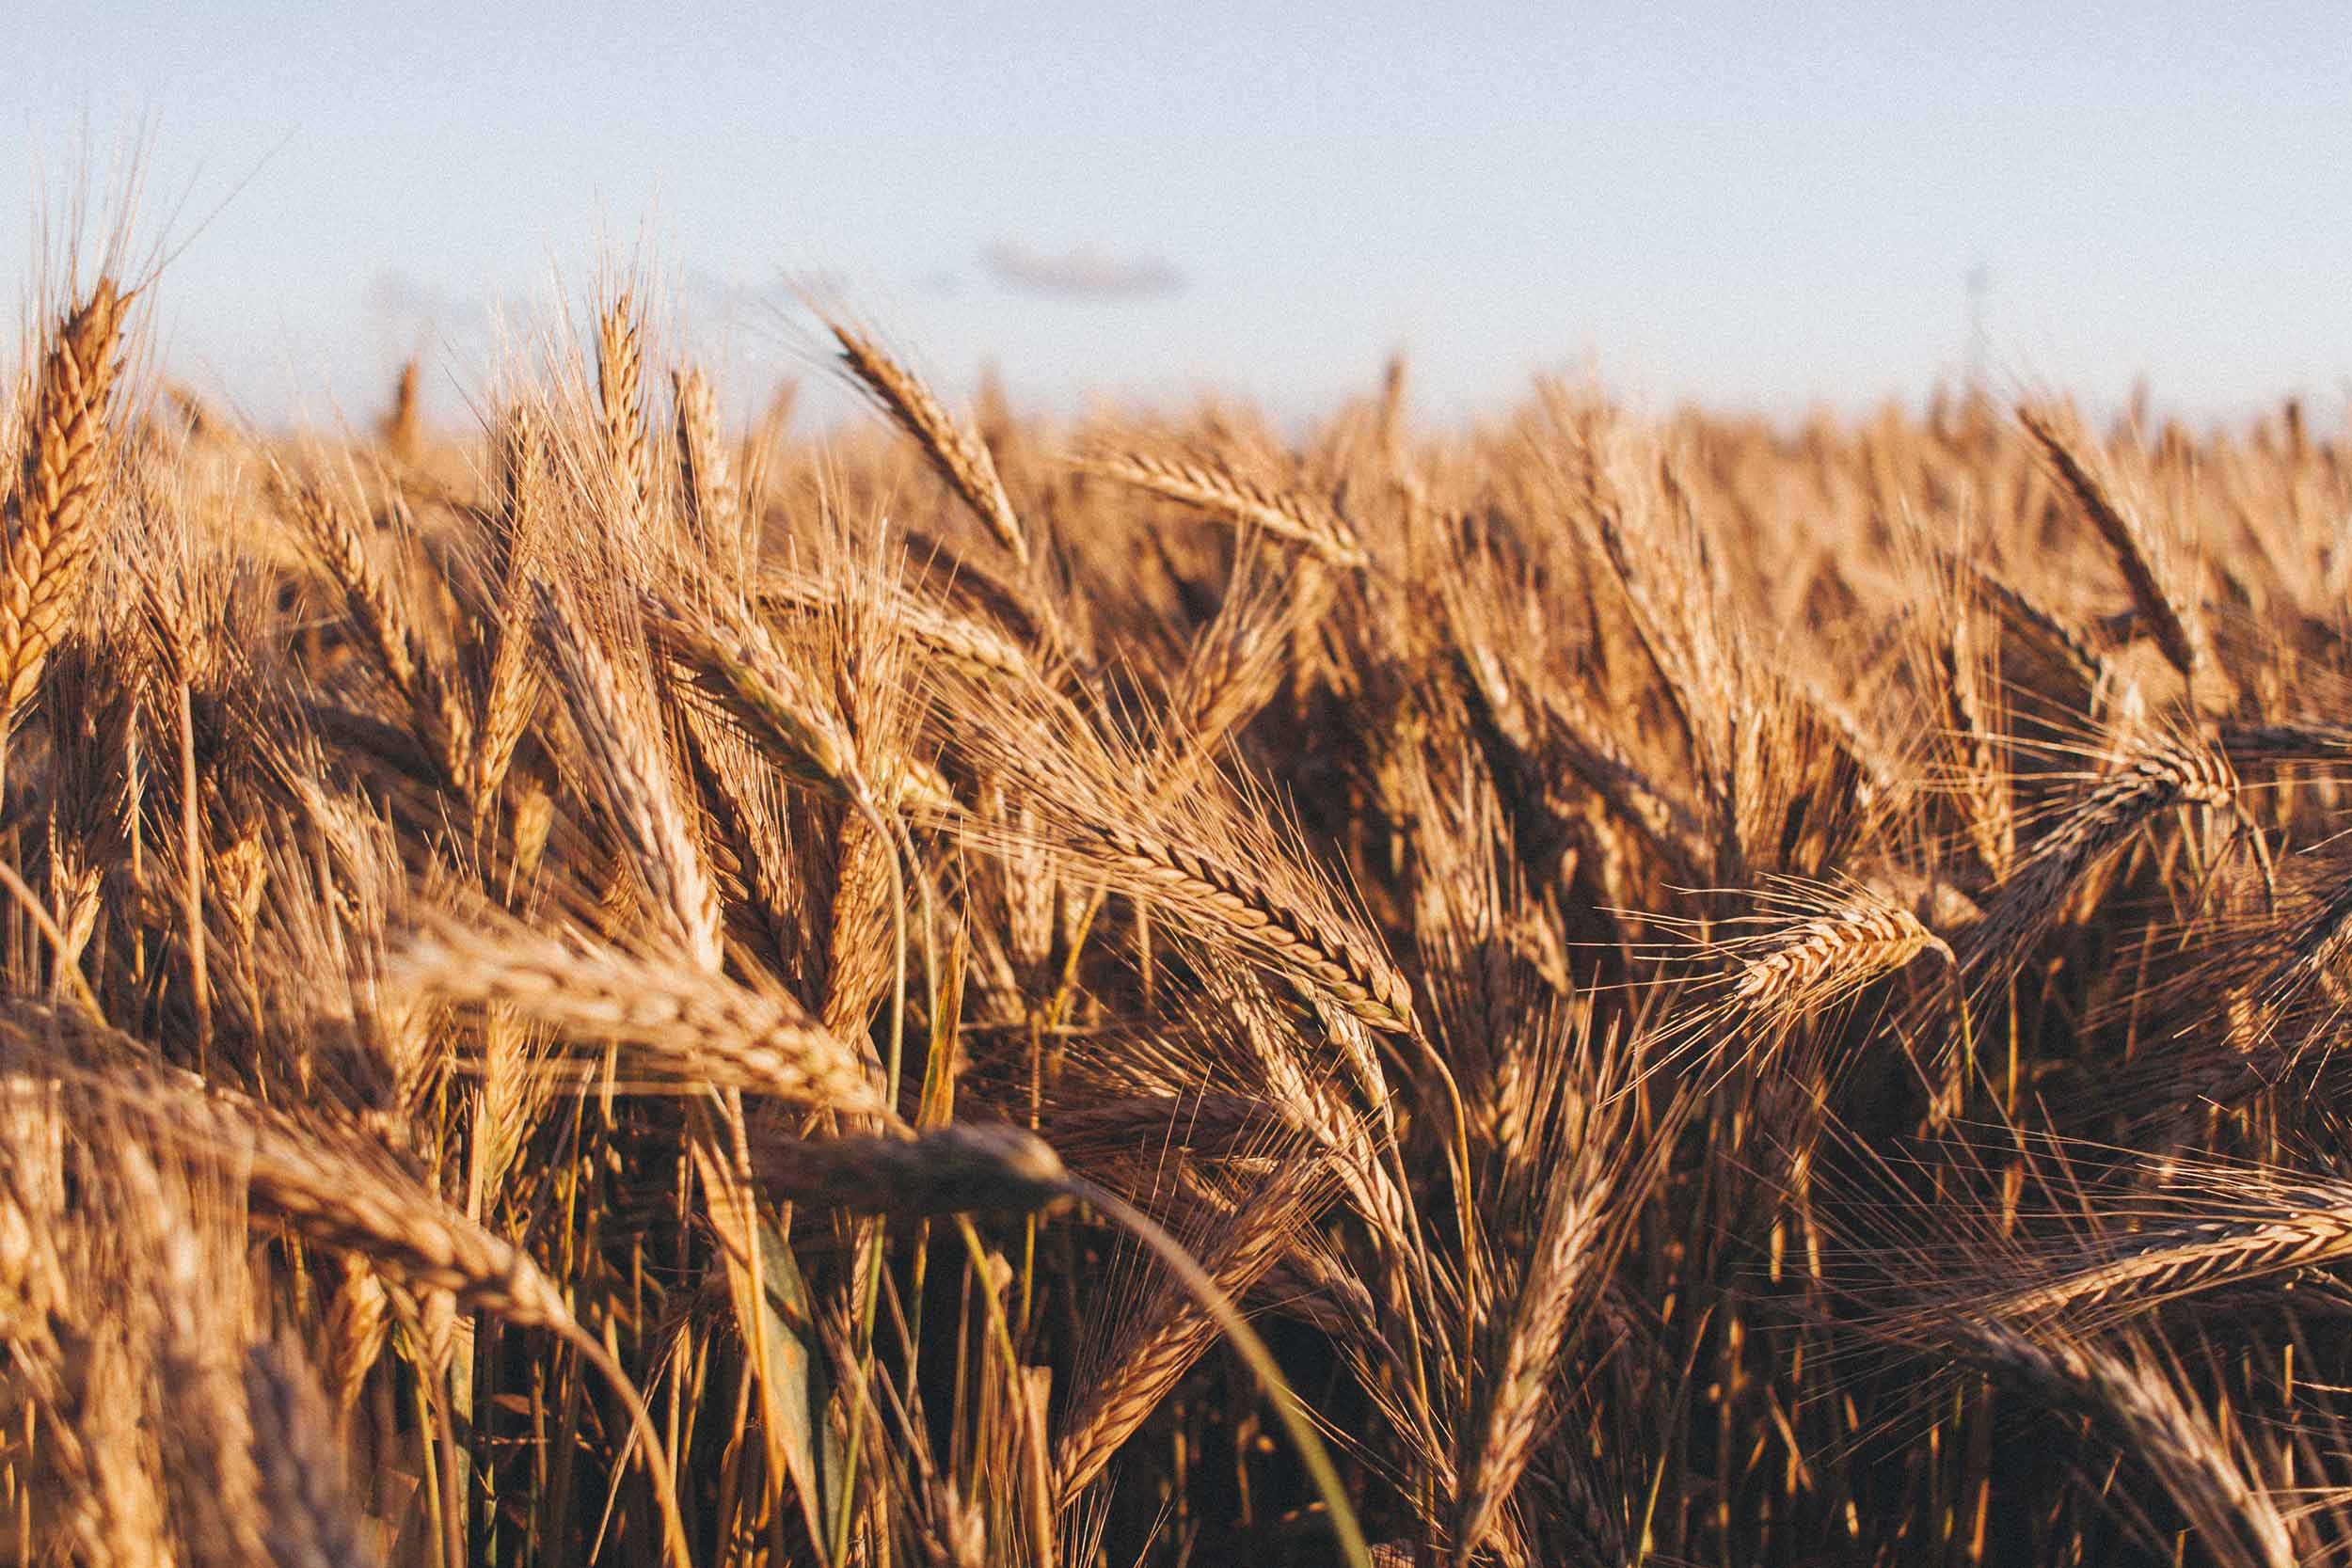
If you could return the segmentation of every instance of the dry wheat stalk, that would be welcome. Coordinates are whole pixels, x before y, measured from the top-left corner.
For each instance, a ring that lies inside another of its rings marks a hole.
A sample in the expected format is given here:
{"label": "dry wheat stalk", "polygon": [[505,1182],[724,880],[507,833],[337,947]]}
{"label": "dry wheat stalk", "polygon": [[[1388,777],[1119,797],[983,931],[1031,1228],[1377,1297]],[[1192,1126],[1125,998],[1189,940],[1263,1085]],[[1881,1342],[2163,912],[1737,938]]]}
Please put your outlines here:
{"label": "dry wheat stalk", "polygon": [[1070,1176],[1053,1148],[1028,1131],[1004,1124],[958,1124],[923,1131],[913,1137],[774,1138],[755,1147],[751,1164],[757,1182],[797,1204],[901,1217],[917,1217],[976,1212],[1029,1212],[1067,1201]]}
{"label": "dry wheat stalk", "polygon": [[1870,899],[1826,910],[1771,937],[1760,939],[1764,950],[1739,958],[1729,993],[1743,1006],[1799,1018],[1817,1011],[1880,976],[1903,968],[1923,951],[1935,950],[1948,964],[1956,962],[1951,948],[1907,910]]}
{"label": "dry wheat stalk", "polygon": [[1580,693],[1563,683],[1549,683],[1535,689],[1532,704],[1518,695],[1527,684],[1514,679],[1489,648],[1466,639],[1454,648],[1474,730],[1508,803],[1524,821],[1531,853],[1549,840],[1579,837],[1578,824],[1586,815],[1558,779],[1562,768],[1574,776],[1609,813],[1634,832],[1685,882],[1694,886],[1708,880],[1716,856],[1692,813],[1662,792],[1620,749]]}
{"label": "dry wheat stalk", "polygon": [[2159,736],[2139,743],[2061,816],[2002,885],[1981,923],[1968,935],[1962,961],[1974,985],[2006,977],[2023,958],[2023,948],[2083,872],[2161,812],[2190,803],[2215,810],[2233,810],[2236,802],[2236,780],[2225,757],[2202,746]]}
{"label": "dry wheat stalk", "polygon": [[1519,1291],[1495,1362],[1480,1428],[1463,1470],[1454,1533],[1455,1563],[1467,1563],[1489,1539],[1529,1463],[1534,1440],[1549,1413],[1548,1388],[1585,1276],[1601,1266],[1598,1230],[1612,1190],[1605,1163],[1587,1148],[1581,1157],[1564,1160],[1549,1184],[1536,1229],[1538,1246]]}
{"label": "dry wheat stalk", "polygon": [[677,1084],[711,1083],[852,1115],[888,1115],[865,1058],[779,990],[754,992],[694,962],[662,962],[630,958],[612,948],[563,942],[523,929],[464,936],[453,927],[414,936],[396,956],[394,972],[402,983],[458,1004],[500,1006],[566,1035],[619,1040],[641,1048]]}
{"label": "dry wheat stalk", "polygon": [[399,462],[415,462],[421,446],[421,433],[419,402],[420,363],[412,356],[403,363],[396,378],[392,402],[381,426],[381,439],[389,453]]}
{"label": "dry wheat stalk", "polygon": [[258,1106],[206,1093],[191,1082],[134,1070],[103,1075],[47,1062],[10,1060],[10,1083],[24,1083],[32,1071],[60,1083],[87,1116],[116,1117],[156,1144],[244,1182],[252,1209],[331,1248],[359,1252],[405,1281],[447,1291],[525,1326],[569,1326],[572,1319],[559,1292],[526,1255],[450,1210],[381,1152],[356,1138],[321,1128],[301,1128]]}
{"label": "dry wheat stalk", "polygon": [[2268,1495],[2249,1482],[2243,1465],[2209,1418],[2185,1399],[2171,1379],[2141,1358],[2126,1361],[2089,1344],[2041,1343],[1998,1322],[1947,1320],[1939,1330],[1963,1356],[1994,1374],[2015,1382],[2059,1409],[2086,1414],[2113,1433],[2127,1453],[2144,1465],[2196,1526],[2205,1545],[2221,1560],[2251,1568],[2290,1568],[2305,1560],[2287,1520]]}
{"label": "dry wheat stalk", "polygon": [[644,530],[645,510],[651,492],[651,473],[644,412],[642,323],[632,295],[625,292],[598,315],[596,371],[603,454],[621,509],[620,519],[626,539],[634,539]]}
{"label": "dry wheat stalk", "polygon": [[497,505],[486,513],[485,579],[496,601],[483,617],[487,652],[478,668],[478,698],[472,726],[475,736],[462,784],[478,838],[485,831],[535,711],[541,687],[532,652],[532,596],[528,587],[537,570],[548,525],[544,433],[531,405],[520,404],[509,410],[498,435]]}
{"label": "dry wheat stalk", "polygon": [[420,638],[404,607],[393,597],[351,512],[321,484],[296,482],[281,474],[278,481],[289,509],[345,600],[346,611],[364,636],[366,648],[383,677],[404,700],[414,703],[419,689]]}
{"label": "dry wheat stalk", "polygon": [[2194,681],[2201,662],[2201,639],[2186,602],[2168,586],[2150,547],[2147,533],[2135,517],[2118,505],[2107,489],[2048,418],[2031,409],[2020,409],[2020,420],[2041,447],[2083,514],[2115,559],[2138,610],[2167,657],[2185,679]]}
{"label": "dry wheat stalk", "polygon": [[547,1330],[565,1339],[590,1360],[628,1405],[661,1503],[667,1551],[678,1564],[686,1560],[685,1534],[659,1438],[634,1387],[602,1345],[576,1321],[561,1291],[525,1253],[442,1202],[384,1154],[358,1139],[321,1128],[296,1128],[282,1117],[151,1074],[122,1072],[100,1075],[44,1063],[38,1069],[62,1081],[99,1114],[121,1119],[153,1141],[242,1183],[251,1211],[326,1248],[359,1253],[394,1276],[522,1327]]}
{"label": "dry wheat stalk", "polygon": [[1720,851],[1708,843],[1695,811],[1671,795],[1624,752],[1588,702],[1571,688],[1555,684],[1540,691],[1541,705],[1549,721],[1542,732],[1548,755],[1554,755],[1601,799],[1621,820],[1635,828],[1683,879],[1693,883],[1707,879],[1720,859]]}
{"label": "dry wheat stalk", "polygon": [[890,356],[873,338],[852,327],[846,320],[827,316],[824,323],[839,344],[841,360],[857,382],[913,437],[949,488],[967,504],[1001,546],[1025,567],[1030,563],[1031,552],[1025,529],[1007,494],[986,443],[954,420],[917,375]]}
{"label": "dry wheat stalk", "polygon": [[727,571],[740,569],[744,544],[738,498],[719,428],[715,398],[707,376],[696,367],[673,372],[679,487],[688,525],[708,559]]}
{"label": "dry wheat stalk", "polygon": [[1960,787],[1967,805],[1967,828],[1987,870],[1997,880],[2007,875],[2015,851],[2014,815],[1998,727],[1979,682],[1979,664],[1973,653],[1968,613],[1961,609],[1952,615],[1949,636],[1936,650],[1945,681],[1945,693],[1960,753]]}
{"label": "dry wheat stalk", "polygon": [[475,736],[473,721],[442,662],[429,652],[409,615],[388,587],[347,508],[319,484],[295,483],[279,473],[278,486],[318,557],[342,594],[346,612],[358,626],[380,673],[408,711],[409,724],[443,783],[468,778]]}
{"label": "dry wheat stalk", "polygon": [[1118,823],[1105,821],[1073,827],[1074,845],[1089,863],[1119,874],[1140,892],[1176,911],[1193,911],[1220,930],[1273,960],[1280,970],[1311,981],[1367,1023],[1389,1032],[1412,1028],[1412,997],[1407,982],[1384,955],[1345,927],[1281,897],[1265,883],[1216,855]]}
{"label": "dry wheat stalk", "polygon": [[110,277],[102,277],[85,301],[67,314],[49,341],[35,386],[31,409],[19,437],[24,447],[7,523],[5,578],[0,580],[0,734],[12,722],[38,684],[44,662],[76,611],[98,542],[111,398],[119,364],[123,313],[129,302]]}
{"label": "dry wheat stalk", "polygon": [[330,1393],[339,1417],[347,1417],[358,1404],[367,1378],[381,1353],[389,1332],[386,1291],[363,1257],[348,1254],[341,1261],[341,1276],[331,1296],[322,1331]]}
{"label": "dry wheat stalk", "polygon": [[2106,661],[2081,629],[2005,579],[1989,565],[1972,557],[1959,558],[1947,555],[1940,558],[1944,564],[1959,571],[1974,594],[1991,605],[2003,621],[2069,672],[2087,696],[2098,693],[2106,683]]}
{"label": "dry wheat stalk", "polygon": [[1181,457],[1146,451],[1106,451],[1081,456],[1078,466],[1087,472],[1121,483],[1297,544],[1325,562],[1349,571],[1364,567],[1369,561],[1351,526],[1332,508],[1296,491],[1274,489],[1235,471],[1213,457]]}
{"label": "dry wheat stalk", "polygon": [[709,877],[694,825],[672,781],[668,745],[651,715],[642,683],[625,684],[601,637],[594,635],[543,582],[536,587],[540,641],[589,765],[587,782],[620,837],[641,882],[695,964],[707,970],[718,970],[723,957],[722,912],[717,888]]}
{"label": "dry wheat stalk", "polygon": [[[894,595],[889,601],[891,617],[915,645],[959,672],[976,678],[1031,685],[1039,678],[1033,660],[1021,645],[986,624],[911,593]],[[812,613],[837,604],[837,595],[818,580],[772,572],[761,579],[757,595],[763,610]]]}
{"label": "dry wheat stalk", "polygon": [[2328,1263],[2352,1254],[2352,1184],[2316,1176],[2265,1178],[2259,1197],[2212,1211],[2209,1218],[2150,1226],[2102,1246],[2111,1257],[2081,1266],[2055,1268],[2053,1279],[1992,1295],[1981,1309],[2006,1319],[2020,1321],[2067,1309],[2107,1315],[2196,1292],[2228,1287],[2293,1270]]}
{"label": "dry wheat stalk", "polygon": [[[1088,1382],[1066,1415],[1054,1443],[1053,1470],[1057,1501],[1066,1509],[1098,1475],[1191,1364],[1215,1342],[1215,1323],[1185,1292],[1162,1285],[1142,1310],[1131,1314],[1120,1326],[1102,1374]],[[1212,1238],[1198,1248],[1214,1283],[1228,1298],[1238,1299],[1282,1256],[1317,1181],[1311,1162],[1295,1158],[1280,1163],[1275,1183],[1232,1210]]]}
{"label": "dry wheat stalk", "polygon": [[1590,499],[1592,521],[1631,614],[1633,627],[1681,731],[1705,797],[1713,802],[1719,840],[1735,818],[1740,798],[1734,752],[1749,705],[1737,675],[1746,665],[1724,646],[1718,594],[1708,594],[1713,564],[1702,540],[1686,532],[1670,539],[1629,532],[1613,498],[1597,493]]}
{"label": "dry wheat stalk", "polygon": [[874,798],[859,766],[854,739],[811,680],[781,655],[756,626],[732,629],[667,597],[650,594],[645,601],[645,624],[655,643],[687,671],[697,691],[716,704],[797,780],[851,801],[869,801]]}
{"label": "dry wheat stalk", "polygon": [[148,1150],[128,1139],[114,1149],[115,1175],[121,1187],[125,1227],[157,1265],[155,1371],[173,1414],[163,1433],[166,1461],[189,1483],[182,1528],[206,1559],[240,1562],[258,1561],[263,1556],[260,1476],[233,1347],[245,1325],[235,1320],[236,1292],[207,1265],[202,1242],[203,1226],[186,1183],[170,1192]]}

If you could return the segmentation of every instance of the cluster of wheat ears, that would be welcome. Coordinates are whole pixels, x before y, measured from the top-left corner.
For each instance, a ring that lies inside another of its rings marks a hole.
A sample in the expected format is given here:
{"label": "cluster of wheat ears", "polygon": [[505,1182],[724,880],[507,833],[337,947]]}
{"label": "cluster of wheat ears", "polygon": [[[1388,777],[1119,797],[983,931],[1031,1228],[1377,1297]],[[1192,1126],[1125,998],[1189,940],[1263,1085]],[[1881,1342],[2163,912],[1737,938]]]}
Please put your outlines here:
{"label": "cluster of wheat ears", "polygon": [[1229,405],[1059,424],[950,406],[868,325],[818,307],[837,372],[883,415],[819,442],[791,439],[787,399],[740,431],[644,288],[613,288],[473,394],[477,429],[421,429],[413,366],[379,430],[343,438],[262,437],[178,389],[138,352],[152,294],[87,272],[46,303],[0,415],[0,1562],[107,1564],[1498,1564],[2322,1561],[2352,1557],[2352,1133],[2333,1050],[2352,984],[2352,850],[2343,844],[2352,449],[2286,410],[2229,436],[1962,399],[1859,424],[1637,418],[1559,383],[1468,433],[1416,431],[1404,371],[1298,437]]}

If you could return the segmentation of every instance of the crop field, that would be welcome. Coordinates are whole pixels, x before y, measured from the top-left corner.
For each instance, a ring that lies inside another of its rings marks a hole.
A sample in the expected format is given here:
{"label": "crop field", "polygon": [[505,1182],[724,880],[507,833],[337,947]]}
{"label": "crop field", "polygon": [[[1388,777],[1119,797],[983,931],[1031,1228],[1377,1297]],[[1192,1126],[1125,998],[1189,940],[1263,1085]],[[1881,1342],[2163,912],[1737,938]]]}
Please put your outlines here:
{"label": "crop field", "polygon": [[[1419,420],[1407,364],[1297,428],[1212,399],[1058,421],[922,377],[885,325],[813,301],[822,356],[780,354],[774,398],[730,398],[643,280],[586,299],[427,424],[415,365],[347,430],[265,432],[183,388],[150,324],[172,280],[86,266],[29,303],[0,419],[0,1561],[32,1564],[979,1565],[2295,1564],[2352,1556],[2352,1127],[2337,1050],[2351,992],[2352,444],[2291,404],[2222,431],[1967,394],[1856,422],[1637,414],[1576,383],[1504,388],[1476,426]],[[835,431],[793,420],[788,372],[835,376],[868,406]]]}

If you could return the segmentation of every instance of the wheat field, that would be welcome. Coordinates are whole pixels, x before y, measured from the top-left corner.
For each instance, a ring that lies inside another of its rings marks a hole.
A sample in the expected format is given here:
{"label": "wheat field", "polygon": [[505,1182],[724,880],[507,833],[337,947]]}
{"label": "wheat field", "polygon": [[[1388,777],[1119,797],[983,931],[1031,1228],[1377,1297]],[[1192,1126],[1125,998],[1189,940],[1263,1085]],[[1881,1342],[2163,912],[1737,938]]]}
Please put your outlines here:
{"label": "wheat field", "polygon": [[884,329],[818,306],[831,367],[873,416],[825,436],[795,435],[788,382],[754,420],[728,414],[691,334],[616,286],[469,390],[469,423],[427,429],[411,364],[374,428],[294,437],[255,432],[181,388],[148,346],[169,281],[84,273],[39,300],[0,422],[8,469],[0,581],[0,1560],[50,1564],[1061,1564],[2306,1563],[2352,1547],[2352,1132],[2333,1060],[2352,982],[2352,851],[2344,847],[2352,445],[2294,406],[2221,434],[1965,395],[1854,423],[1639,415],[1557,381],[1467,431],[1417,424],[1406,366],[1302,431],[1215,402],[1057,423],[926,384]]}

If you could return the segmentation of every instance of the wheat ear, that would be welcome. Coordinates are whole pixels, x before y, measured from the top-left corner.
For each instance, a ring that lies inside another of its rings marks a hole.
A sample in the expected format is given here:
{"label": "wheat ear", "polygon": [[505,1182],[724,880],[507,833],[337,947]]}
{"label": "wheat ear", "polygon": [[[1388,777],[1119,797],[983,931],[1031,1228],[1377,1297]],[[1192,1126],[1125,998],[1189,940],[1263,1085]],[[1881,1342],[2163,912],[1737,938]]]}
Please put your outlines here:
{"label": "wheat ear", "polygon": [[1299,546],[1319,560],[1344,569],[1361,569],[1369,560],[1353,529],[1332,508],[1296,491],[1273,489],[1235,471],[1213,458],[1183,458],[1149,452],[1106,451],[1083,456],[1078,463],[1082,470],[1175,500],[1233,523],[1257,528]]}
{"label": "wheat ear", "polygon": [[642,327],[632,296],[625,292],[599,316],[596,369],[603,452],[630,529],[641,528],[649,494],[649,463],[644,419]]}
{"label": "wheat ear", "polygon": [[567,1035],[621,1041],[640,1047],[674,1079],[720,1085],[846,1114],[887,1116],[878,1086],[859,1053],[824,1028],[779,989],[755,992],[697,963],[637,959],[609,948],[571,944],[522,928],[468,933],[453,926],[412,937],[394,957],[392,972],[404,984],[452,1002],[477,1006],[497,1006]]}
{"label": "wheat ear", "polygon": [[876,341],[841,320],[828,317],[825,324],[839,344],[841,361],[859,384],[913,437],[950,489],[968,505],[1001,546],[1025,567],[1029,563],[1032,550],[985,442],[954,420],[920,378],[887,354]]}
{"label": "wheat ear", "polygon": [[2047,418],[2028,408],[2020,412],[2021,421],[2038,443],[2083,515],[2113,556],[2137,606],[2167,658],[2185,678],[2194,680],[2201,661],[2199,641],[2184,601],[2165,584],[2141,524],[2116,502],[2111,494]]}
{"label": "wheat ear", "polygon": [[111,395],[118,373],[121,323],[130,297],[119,293],[112,279],[102,277],[85,301],[66,316],[52,337],[39,372],[31,413],[21,436],[24,447],[7,532],[5,578],[0,579],[0,735],[33,693],[44,662],[78,606],[99,536],[99,506],[106,452]]}

